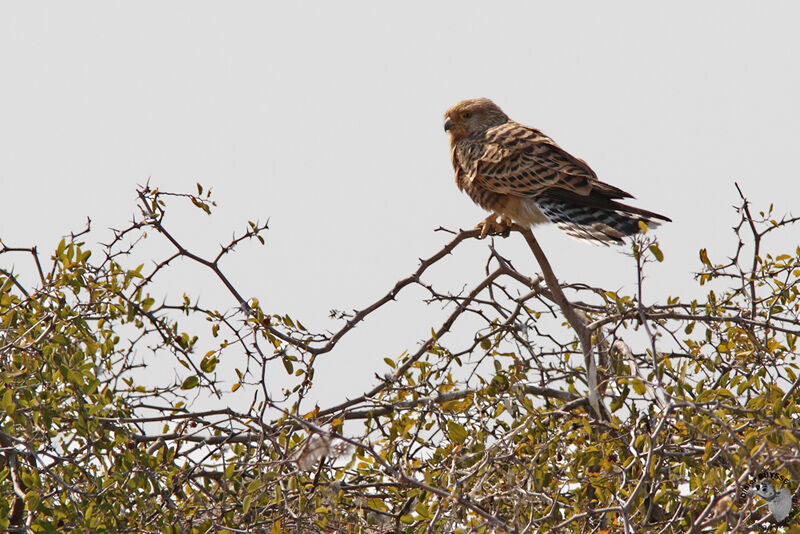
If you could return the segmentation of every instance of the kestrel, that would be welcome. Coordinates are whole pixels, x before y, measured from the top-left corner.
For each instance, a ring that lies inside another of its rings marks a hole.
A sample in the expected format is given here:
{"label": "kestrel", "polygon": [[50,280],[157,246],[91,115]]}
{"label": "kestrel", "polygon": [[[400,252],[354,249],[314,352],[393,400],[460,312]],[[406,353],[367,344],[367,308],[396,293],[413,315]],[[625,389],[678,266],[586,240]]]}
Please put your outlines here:
{"label": "kestrel", "polygon": [[512,120],[488,98],[461,101],[446,111],[444,129],[450,136],[451,155],[457,185],[478,204],[493,213],[478,224],[482,238],[491,232],[503,233],[514,222],[523,226],[552,222],[569,235],[598,244],[622,243],[622,237],[638,233],[640,220],[650,227],[658,226],[659,221],[671,221],[666,216],[620,203],[615,199],[634,198],[623,190],[598,180],[596,175],[586,163],[563,150],[554,141],[539,130],[522,125]]}

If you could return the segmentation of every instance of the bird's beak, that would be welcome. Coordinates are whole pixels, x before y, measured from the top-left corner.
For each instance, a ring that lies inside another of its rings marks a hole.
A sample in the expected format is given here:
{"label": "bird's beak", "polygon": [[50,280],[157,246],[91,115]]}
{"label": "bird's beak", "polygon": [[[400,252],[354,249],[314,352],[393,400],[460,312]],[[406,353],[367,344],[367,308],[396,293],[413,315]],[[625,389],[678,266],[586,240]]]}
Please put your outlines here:
{"label": "bird's beak", "polygon": [[448,132],[455,126],[453,122],[449,120],[447,120],[444,124],[444,128],[445,132]]}

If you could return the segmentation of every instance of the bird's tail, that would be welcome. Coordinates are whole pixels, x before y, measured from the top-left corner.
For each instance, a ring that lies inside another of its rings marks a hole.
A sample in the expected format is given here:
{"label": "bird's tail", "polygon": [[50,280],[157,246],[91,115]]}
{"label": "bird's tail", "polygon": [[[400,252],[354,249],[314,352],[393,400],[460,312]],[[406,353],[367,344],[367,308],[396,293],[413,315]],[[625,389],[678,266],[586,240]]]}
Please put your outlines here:
{"label": "bird's tail", "polygon": [[574,199],[552,198],[537,198],[536,203],[543,214],[567,234],[578,239],[585,240],[597,245],[622,244],[624,237],[636,234],[640,231],[639,222],[643,222],[650,228],[656,227],[663,221],[671,221],[668,217],[656,213],[626,205],[607,198],[600,202],[596,199],[578,197]]}

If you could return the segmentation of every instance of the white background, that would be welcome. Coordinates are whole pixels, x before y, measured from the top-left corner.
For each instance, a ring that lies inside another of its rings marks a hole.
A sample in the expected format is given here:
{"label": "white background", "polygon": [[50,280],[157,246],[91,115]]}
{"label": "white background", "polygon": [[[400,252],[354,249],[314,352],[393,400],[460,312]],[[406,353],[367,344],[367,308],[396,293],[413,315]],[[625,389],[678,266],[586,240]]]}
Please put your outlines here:
{"label": "white background", "polygon": [[[219,207],[212,218],[194,210],[178,210],[166,220],[179,239],[208,257],[249,219],[271,220],[266,247],[247,246],[222,265],[246,297],[257,297],[269,313],[289,313],[316,330],[339,328],[327,310],[362,308],[378,298],[449,239],[434,227],[469,228],[485,215],[455,188],[441,113],[462,98],[490,97],[518,122],[541,128],[569,152],[587,161],[602,179],[636,195],[635,205],[670,216],[675,221],[657,230],[666,262],[650,267],[647,290],[651,301],[696,290],[690,273],[699,269],[697,250],[705,246],[719,263],[734,247],[736,180],[759,209],[774,201],[777,214],[796,208],[800,192],[797,157],[800,140],[800,9],[796,2],[671,2],[665,5],[637,2],[347,2],[2,2],[0,8],[0,237],[9,246],[37,246],[51,251],[63,234],[83,228],[87,215],[93,219],[93,242],[108,240],[108,227],[124,227],[135,208],[135,186],[149,180],[162,190],[194,191],[196,181],[213,188]],[[423,291],[410,289],[399,302],[361,326],[335,352],[319,359],[317,396],[331,400],[357,395],[386,370],[381,359],[413,348],[446,313],[418,303]],[[560,279],[630,291],[634,280],[633,262],[616,248],[598,248],[570,239],[551,227],[535,230]],[[480,278],[486,255],[486,243],[470,242],[433,273],[431,280],[455,290]],[[184,262],[165,289],[178,296],[184,290],[224,309],[236,304],[209,275]],[[538,271],[518,235],[497,244],[523,272]],[[26,257],[12,259],[17,272],[31,269]],[[790,236],[783,249],[792,250],[800,240]]]}

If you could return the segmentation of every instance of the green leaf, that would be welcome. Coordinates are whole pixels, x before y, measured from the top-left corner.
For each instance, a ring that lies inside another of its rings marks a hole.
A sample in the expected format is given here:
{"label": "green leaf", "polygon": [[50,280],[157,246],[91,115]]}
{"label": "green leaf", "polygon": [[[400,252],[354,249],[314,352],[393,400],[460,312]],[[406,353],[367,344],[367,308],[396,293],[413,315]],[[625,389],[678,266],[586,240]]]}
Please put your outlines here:
{"label": "green leaf", "polygon": [[7,389],[0,400],[0,408],[2,408],[2,411],[9,415],[13,415],[16,409],[16,406],[13,401],[12,390]]}
{"label": "green leaf", "polygon": [[215,355],[215,351],[212,351],[201,361],[200,366],[201,370],[207,373],[213,372],[219,360]]}
{"label": "green leaf", "polygon": [[448,433],[450,440],[455,443],[459,444],[463,443],[466,439],[467,435],[466,429],[461,425],[453,421],[447,421],[447,425]]}
{"label": "green leaf", "polygon": [[151,308],[154,302],[155,302],[153,298],[148,297],[141,301],[141,305],[144,310],[147,311]]}
{"label": "green leaf", "polygon": [[381,511],[388,511],[388,508],[384,500],[376,497],[372,497],[367,499],[366,504],[371,508]]}
{"label": "green leaf", "polygon": [[197,387],[199,383],[199,379],[196,375],[192,375],[184,380],[181,386],[181,390],[189,390]]}

